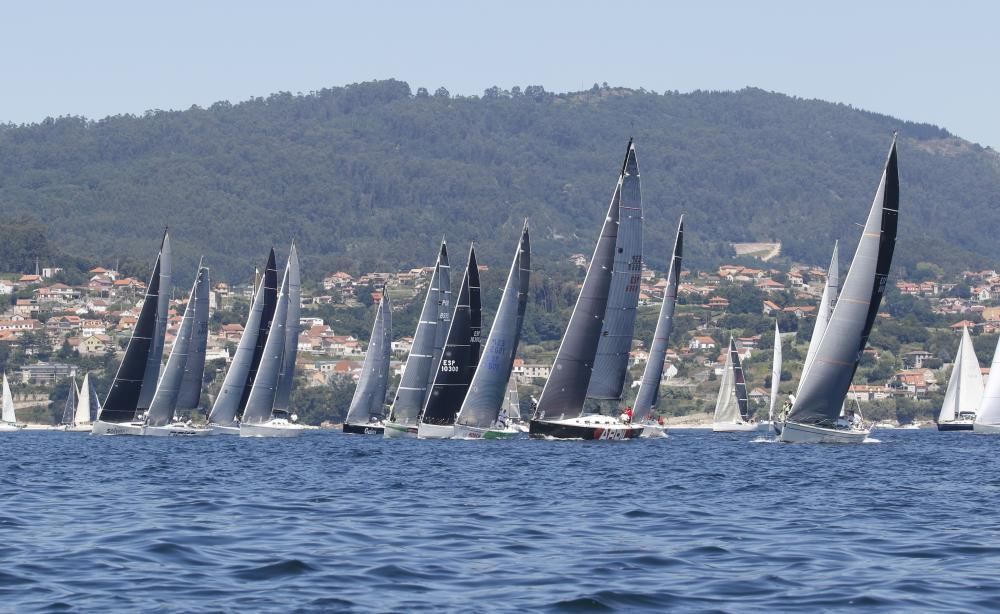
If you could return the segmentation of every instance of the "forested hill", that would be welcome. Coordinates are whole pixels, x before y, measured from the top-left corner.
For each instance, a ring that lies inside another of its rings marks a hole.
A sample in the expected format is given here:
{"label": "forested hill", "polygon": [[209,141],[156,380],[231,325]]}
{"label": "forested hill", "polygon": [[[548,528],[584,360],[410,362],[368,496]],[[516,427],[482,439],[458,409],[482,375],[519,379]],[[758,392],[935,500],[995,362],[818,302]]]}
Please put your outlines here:
{"label": "forested hill", "polygon": [[825,264],[835,238],[853,250],[894,130],[900,130],[901,218],[896,272],[927,259],[953,270],[1000,260],[1000,159],[995,152],[956,138],[944,130],[834,104],[749,89],[736,92],[655,93],[603,87],[570,94],[551,94],[538,87],[488,90],[482,97],[452,97],[444,90],[431,94],[392,80],[326,89],[305,95],[281,93],[236,104],[221,102],[206,108],[110,117],[97,121],[66,117],[32,125],[0,127],[0,205],[5,221],[27,214],[46,224],[51,249],[111,264],[120,257],[151,263],[163,226],[170,225],[180,270],[192,269],[202,253],[218,278],[244,278],[272,244],[283,247],[294,237],[306,258],[307,275],[314,277],[338,268],[356,272],[430,264],[442,234],[462,253],[468,240],[477,240],[484,262],[506,268],[523,216],[530,216],[536,264],[591,250],[629,138],[636,137],[645,206],[647,262],[662,269],[679,213],[687,213],[687,262],[705,267],[731,256],[729,242],[780,240],[788,257]]}

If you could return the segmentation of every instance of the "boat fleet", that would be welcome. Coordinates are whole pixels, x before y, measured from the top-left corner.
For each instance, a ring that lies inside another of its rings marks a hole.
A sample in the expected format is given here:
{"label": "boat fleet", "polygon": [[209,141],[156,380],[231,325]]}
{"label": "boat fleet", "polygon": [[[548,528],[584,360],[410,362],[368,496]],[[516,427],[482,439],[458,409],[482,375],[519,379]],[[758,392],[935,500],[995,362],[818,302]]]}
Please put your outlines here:
{"label": "boat fleet", "polygon": [[[344,433],[395,438],[507,439],[525,433],[534,438],[597,440],[664,436],[664,425],[654,417],[673,320],[684,248],[684,218],[679,220],[666,276],[666,289],[633,406],[623,407],[643,263],[641,184],[635,144],[630,140],[575,304],[548,377],[526,423],[521,417],[512,371],[527,308],[531,264],[528,220],[524,221],[492,326],[483,341],[483,298],[475,245],[470,245],[456,296],[452,292],[448,244],[441,242],[398,388],[387,402],[392,336],[392,302],[385,288],[381,292],[361,373],[342,427]],[[100,403],[87,375],[79,389],[73,381],[58,429],[103,435],[289,437],[304,431],[289,407],[300,324],[300,267],[294,243],[279,280],[273,248],[255,287],[245,326],[220,390],[206,411],[207,425],[179,419],[177,411],[201,408],[208,326],[209,269],[199,263],[175,341],[162,367],[172,269],[170,238],[165,230],[131,338],[106,398]],[[779,441],[793,443],[861,443],[873,428],[849,401],[848,392],[881,304],[895,246],[899,206],[897,143],[894,135],[855,253],[842,284],[836,243],[798,387],[779,408],[782,352],[781,334],[776,321],[768,419],[758,422],[749,407],[746,381],[736,343],[730,337],[711,429],[716,432],[769,432]],[[964,330],[938,423],[939,429],[1000,433],[1000,342],[985,384],[968,331]],[[19,430],[8,382],[4,374],[1,431]]]}

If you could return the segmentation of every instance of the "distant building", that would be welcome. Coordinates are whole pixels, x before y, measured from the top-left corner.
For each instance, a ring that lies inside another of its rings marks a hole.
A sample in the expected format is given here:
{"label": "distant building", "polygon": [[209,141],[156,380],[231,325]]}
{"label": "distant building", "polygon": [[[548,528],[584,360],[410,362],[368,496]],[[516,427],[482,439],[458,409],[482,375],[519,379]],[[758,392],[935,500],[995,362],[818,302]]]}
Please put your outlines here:
{"label": "distant building", "polygon": [[25,366],[21,368],[21,382],[36,385],[46,385],[69,378],[76,376],[77,366],[60,363],[47,363],[41,362],[34,364]]}

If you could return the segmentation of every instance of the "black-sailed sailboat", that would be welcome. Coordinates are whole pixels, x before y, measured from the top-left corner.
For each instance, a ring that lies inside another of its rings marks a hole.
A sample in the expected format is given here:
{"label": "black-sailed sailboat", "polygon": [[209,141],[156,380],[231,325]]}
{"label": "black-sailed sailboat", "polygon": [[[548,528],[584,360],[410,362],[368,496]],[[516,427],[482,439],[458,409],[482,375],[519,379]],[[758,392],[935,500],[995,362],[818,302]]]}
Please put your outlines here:
{"label": "black-sailed sailboat", "polygon": [[385,286],[383,286],[360,376],[342,428],[344,433],[382,435],[384,432],[385,400],[390,374],[392,331],[391,301]]}

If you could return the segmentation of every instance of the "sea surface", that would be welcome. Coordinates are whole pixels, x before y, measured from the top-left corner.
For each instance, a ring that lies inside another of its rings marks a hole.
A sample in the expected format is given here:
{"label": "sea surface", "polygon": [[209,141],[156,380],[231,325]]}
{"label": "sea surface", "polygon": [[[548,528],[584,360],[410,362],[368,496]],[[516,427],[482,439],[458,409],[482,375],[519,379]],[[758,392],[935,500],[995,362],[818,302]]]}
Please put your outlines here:
{"label": "sea surface", "polygon": [[776,444],[752,434],[716,434],[701,430],[677,430],[666,439],[619,442],[389,440],[320,430],[295,439],[97,437],[63,432],[0,433],[0,611],[183,611],[600,612],[674,609],[684,611],[831,611],[863,606],[879,610],[963,611],[1000,609],[1000,437],[926,431],[876,430],[877,442],[851,446]]}

